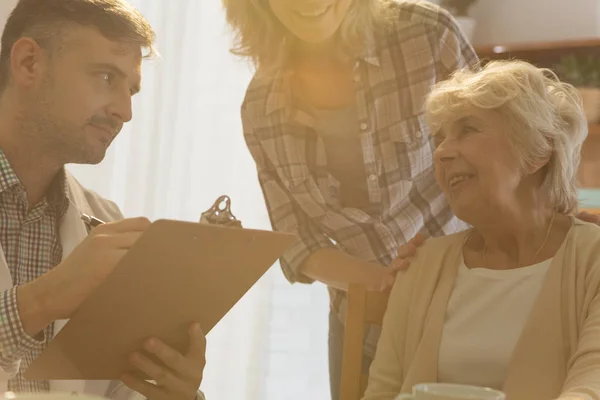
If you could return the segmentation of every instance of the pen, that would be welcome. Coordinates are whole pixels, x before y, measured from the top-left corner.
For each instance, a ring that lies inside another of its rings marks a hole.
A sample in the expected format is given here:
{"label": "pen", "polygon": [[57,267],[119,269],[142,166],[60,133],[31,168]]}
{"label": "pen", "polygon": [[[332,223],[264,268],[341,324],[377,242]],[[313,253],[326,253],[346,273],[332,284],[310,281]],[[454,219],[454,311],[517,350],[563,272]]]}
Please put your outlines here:
{"label": "pen", "polygon": [[90,229],[92,229],[100,225],[104,224],[105,223],[101,220],[95,217],[84,214],[83,215],[82,213],[81,218],[88,227]]}

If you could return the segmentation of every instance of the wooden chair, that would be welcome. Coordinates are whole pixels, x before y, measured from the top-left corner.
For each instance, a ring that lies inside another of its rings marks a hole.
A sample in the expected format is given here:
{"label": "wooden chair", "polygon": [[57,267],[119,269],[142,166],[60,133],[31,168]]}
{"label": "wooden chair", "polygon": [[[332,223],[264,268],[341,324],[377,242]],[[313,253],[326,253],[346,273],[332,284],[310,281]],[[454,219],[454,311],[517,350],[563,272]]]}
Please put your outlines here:
{"label": "wooden chair", "polygon": [[582,211],[588,212],[594,214],[596,214],[600,215],[600,208],[583,208],[579,210]]}
{"label": "wooden chair", "polygon": [[351,284],[347,293],[347,306],[345,324],[340,393],[340,400],[360,400],[364,394],[368,380],[368,375],[363,373],[362,363],[363,359],[363,348],[366,324],[382,325],[384,316],[387,306],[389,292],[368,292],[363,284]]}

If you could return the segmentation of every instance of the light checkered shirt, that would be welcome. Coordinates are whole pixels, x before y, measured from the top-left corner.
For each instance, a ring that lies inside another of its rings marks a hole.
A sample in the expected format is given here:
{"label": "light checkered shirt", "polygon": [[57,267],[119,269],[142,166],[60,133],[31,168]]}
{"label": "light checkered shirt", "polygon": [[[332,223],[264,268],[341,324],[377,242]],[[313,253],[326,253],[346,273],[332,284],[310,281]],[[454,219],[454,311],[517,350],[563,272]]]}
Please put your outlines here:
{"label": "light checkered shirt", "polygon": [[53,335],[53,324],[49,325],[39,338],[32,338],[23,331],[17,307],[16,294],[16,285],[21,285],[31,281],[47,272],[61,261],[62,251],[58,233],[60,222],[68,207],[68,200],[64,172],[54,182],[49,196],[29,211],[26,192],[8,162],[3,152],[0,150],[0,242],[14,284],[13,288],[0,294],[0,365],[6,372],[18,370],[16,377],[8,382],[8,390],[16,392],[47,392],[50,384],[46,381],[24,381],[22,374],[45,347]]}
{"label": "light checkered shirt", "polygon": [[[450,15],[433,4],[421,1],[406,1],[393,4],[395,19],[390,29],[375,35],[371,51],[356,60],[355,74],[356,98],[366,181],[370,202],[368,209],[342,208],[339,183],[329,172],[323,142],[315,132],[313,116],[295,105],[289,94],[289,84],[283,72],[267,79],[255,77],[248,89],[242,109],[244,133],[248,147],[255,161],[273,229],[297,234],[300,239],[281,259],[282,270],[291,282],[312,282],[298,271],[309,254],[322,248],[335,246],[360,259],[387,265],[396,257],[398,247],[419,232],[429,236],[438,236],[463,230],[466,226],[455,218],[434,178],[432,154],[434,143],[424,119],[424,101],[433,84],[447,78],[456,69],[476,65],[477,56]],[[345,311],[344,292],[332,290],[332,305],[342,318]],[[366,353],[372,356],[378,333],[373,330],[369,336]]]}

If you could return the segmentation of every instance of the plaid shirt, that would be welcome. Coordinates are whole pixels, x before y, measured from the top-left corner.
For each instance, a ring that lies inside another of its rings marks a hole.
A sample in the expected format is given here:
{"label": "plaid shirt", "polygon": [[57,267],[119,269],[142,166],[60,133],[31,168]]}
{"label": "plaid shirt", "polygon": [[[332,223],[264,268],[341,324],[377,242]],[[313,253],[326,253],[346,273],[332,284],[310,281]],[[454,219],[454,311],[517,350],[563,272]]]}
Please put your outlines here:
{"label": "plaid shirt", "polygon": [[40,337],[32,338],[24,332],[18,311],[16,293],[17,286],[31,281],[44,274],[60,262],[62,258],[62,250],[58,233],[60,222],[66,211],[69,203],[64,173],[58,176],[52,186],[47,198],[28,211],[27,193],[3,153],[0,149],[0,242],[13,282],[13,288],[0,293],[0,367],[7,372],[17,372],[16,377],[8,382],[8,390],[16,392],[47,392],[50,384],[46,381],[25,381],[22,374],[45,347],[53,335],[53,325],[48,326]]}
{"label": "plaid shirt", "polygon": [[[288,280],[310,283],[310,279],[300,273],[299,268],[311,253],[322,248],[334,246],[360,259],[387,265],[396,257],[398,247],[419,232],[429,236],[438,236],[462,230],[467,226],[455,218],[434,178],[432,153],[435,147],[424,118],[424,99],[435,83],[445,79],[457,69],[475,65],[478,57],[449,14],[433,4],[421,1],[405,1],[392,4],[396,16],[388,30],[375,34],[372,49],[356,61],[354,75],[359,124],[366,179],[370,202],[368,209],[342,208],[339,183],[328,170],[323,142],[314,129],[314,118],[291,100],[287,76],[281,72],[271,78],[255,77],[249,86],[242,109],[242,116],[246,143],[256,163],[260,182],[274,230],[296,233],[300,238],[280,260],[283,270]],[[344,292],[332,290],[332,307],[342,315],[345,311]],[[374,353],[375,337],[367,349],[367,354]]]}

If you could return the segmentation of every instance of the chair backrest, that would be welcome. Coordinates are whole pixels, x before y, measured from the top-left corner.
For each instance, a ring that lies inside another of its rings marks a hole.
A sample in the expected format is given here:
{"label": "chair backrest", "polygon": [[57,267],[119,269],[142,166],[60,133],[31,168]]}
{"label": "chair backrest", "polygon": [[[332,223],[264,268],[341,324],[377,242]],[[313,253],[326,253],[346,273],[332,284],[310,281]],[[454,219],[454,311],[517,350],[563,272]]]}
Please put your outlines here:
{"label": "chair backrest", "polygon": [[363,373],[363,348],[365,332],[365,326],[369,324],[382,326],[389,296],[389,292],[369,292],[364,285],[356,284],[350,284],[347,294],[347,305],[345,325],[340,393],[340,400],[360,400],[364,394],[369,376]]}
{"label": "chair backrest", "polygon": [[591,213],[600,215],[600,208],[583,208],[579,210]]}

